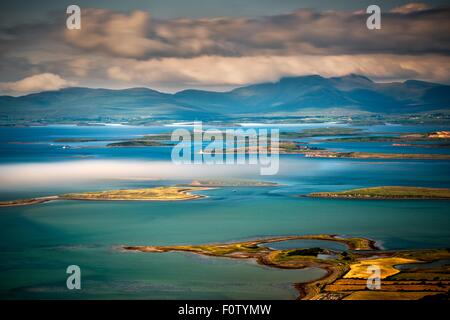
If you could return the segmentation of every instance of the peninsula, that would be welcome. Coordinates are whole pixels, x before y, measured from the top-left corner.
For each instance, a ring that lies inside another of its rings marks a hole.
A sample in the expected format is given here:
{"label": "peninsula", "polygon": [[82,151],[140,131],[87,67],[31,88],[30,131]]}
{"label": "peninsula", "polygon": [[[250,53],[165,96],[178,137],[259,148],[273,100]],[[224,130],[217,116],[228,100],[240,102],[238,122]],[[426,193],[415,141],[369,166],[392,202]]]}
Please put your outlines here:
{"label": "peninsula", "polygon": [[[174,251],[188,252],[207,256],[224,257],[235,259],[254,259],[259,264],[275,268],[286,269],[320,268],[326,270],[326,274],[321,278],[308,282],[293,284],[299,293],[298,299],[313,300],[412,300],[435,296],[439,298],[443,296],[448,298],[448,291],[450,287],[450,278],[447,265],[439,262],[450,260],[450,251],[445,249],[409,250],[397,251],[393,250],[383,251],[378,248],[373,240],[360,237],[345,237],[323,234],[321,235],[304,235],[266,238],[240,242],[197,245],[151,246],[122,246],[122,250],[146,253],[162,253]],[[346,245],[348,249],[343,251],[324,249],[320,247],[308,248],[303,247],[279,250],[270,248],[269,244],[275,242],[297,240],[319,240],[340,242]],[[368,290],[367,285],[367,268],[369,266],[379,266],[383,285],[380,290]],[[411,268],[401,269],[397,265],[411,265]],[[421,264],[426,268],[415,267]]]}

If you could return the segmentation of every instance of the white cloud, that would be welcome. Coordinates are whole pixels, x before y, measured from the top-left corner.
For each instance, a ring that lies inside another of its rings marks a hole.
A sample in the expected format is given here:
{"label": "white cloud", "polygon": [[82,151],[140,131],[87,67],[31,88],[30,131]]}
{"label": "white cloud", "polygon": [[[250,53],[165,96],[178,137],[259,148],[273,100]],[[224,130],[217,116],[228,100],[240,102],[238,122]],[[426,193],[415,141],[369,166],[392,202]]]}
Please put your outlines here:
{"label": "white cloud", "polygon": [[314,55],[280,56],[229,57],[215,56],[206,56],[191,58],[173,58],[153,59],[142,61],[130,59],[116,60],[116,63],[107,70],[108,76],[112,79],[125,82],[152,87],[156,84],[177,85],[181,87],[217,85],[234,86],[252,83],[277,80],[281,77],[314,74],[319,74],[325,76],[340,76],[352,73],[363,74],[375,79],[398,79],[419,78],[425,80],[437,80],[446,81],[450,72],[450,57],[432,55],[424,56],[405,56],[382,54],[372,55],[340,55],[318,56]]}
{"label": "white cloud", "polygon": [[135,11],[128,16],[123,14],[115,13],[107,10],[95,9],[87,9],[83,11],[83,27],[79,30],[66,30],[65,33],[66,40],[73,45],[83,49],[93,50],[102,49],[112,53],[112,54],[124,57],[140,57],[152,50],[157,50],[164,49],[164,44],[153,40],[147,37],[147,32],[150,21],[150,16],[147,12],[141,11]]}
{"label": "white cloud", "polygon": [[73,85],[75,84],[62,78],[58,75],[50,73],[43,73],[41,74],[33,75],[14,82],[6,82],[0,83],[0,90],[12,94],[25,94],[33,92],[47,91],[52,90],[56,90]]}

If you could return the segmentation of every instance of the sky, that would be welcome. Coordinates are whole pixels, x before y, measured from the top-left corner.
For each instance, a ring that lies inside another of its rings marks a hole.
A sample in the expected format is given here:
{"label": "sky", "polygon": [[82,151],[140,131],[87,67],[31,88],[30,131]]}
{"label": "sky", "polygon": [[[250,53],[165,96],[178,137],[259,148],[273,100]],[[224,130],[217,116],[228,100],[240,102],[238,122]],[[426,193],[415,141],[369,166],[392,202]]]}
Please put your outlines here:
{"label": "sky", "polygon": [[[113,88],[144,87],[170,92],[191,88],[222,91],[247,84],[278,80],[282,77],[318,74],[327,77],[355,73],[364,75],[376,81],[400,81],[416,79],[450,84],[450,2],[441,0],[415,2],[395,0],[388,1],[308,0],[150,0],[145,1],[129,0],[65,1],[61,0],[33,1],[0,1],[0,94],[19,95],[74,86]],[[81,6],[81,30],[67,30],[66,25],[66,9],[71,3]],[[366,26],[366,9],[371,3],[381,6],[381,30],[369,30]]]}

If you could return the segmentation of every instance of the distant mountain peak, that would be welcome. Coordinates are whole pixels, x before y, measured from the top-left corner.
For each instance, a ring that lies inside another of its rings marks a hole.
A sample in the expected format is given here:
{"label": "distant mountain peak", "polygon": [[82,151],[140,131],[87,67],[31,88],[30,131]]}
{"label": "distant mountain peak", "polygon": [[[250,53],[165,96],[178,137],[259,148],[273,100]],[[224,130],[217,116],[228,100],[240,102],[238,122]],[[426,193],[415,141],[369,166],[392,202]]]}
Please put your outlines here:
{"label": "distant mountain peak", "polygon": [[359,80],[366,81],[372,83],[374,83],[371,79],[363,75],[352,73],[339,77],[333,77],[329,79],[344,80]]}
{"label": "distant mountain peak", "polygon": [[316,74],[309,74],[309,75],[291,76],[285,76],[281,78],[280,77],[280,81],[286,81],[296,79],[323,79],[325,78],[320,75]]}
{"label": "distant mountain peak", "polygon": [[182,120],[205,119],[219,119],[244,115],[257,117],[275,113],[289,115],[302,113],[304,110],[325,113],[329,110],[347,110],[378,113],[403,113],[426,112],[450,108],[450,86],[415,80],[409,80],[404,82],[382,83],[374,82],[365,76],[357,74],[349,74],[344,76],[326,78],[319,75],[311,75],[291,77],[284,77],[275,82],[268,82],[239,87],[228,92],[218,92],[188,89],[174,94],[164,93],[146,87],[122,89],[97,89],[77,87],[67,88],[56,91],[49,91],[17,97],[0,96],[0,119],[7,119],[11,122],[40,120],[49,121],[67,120],[76,121],[82,120],[115,119],[147,118],[158,119]]}

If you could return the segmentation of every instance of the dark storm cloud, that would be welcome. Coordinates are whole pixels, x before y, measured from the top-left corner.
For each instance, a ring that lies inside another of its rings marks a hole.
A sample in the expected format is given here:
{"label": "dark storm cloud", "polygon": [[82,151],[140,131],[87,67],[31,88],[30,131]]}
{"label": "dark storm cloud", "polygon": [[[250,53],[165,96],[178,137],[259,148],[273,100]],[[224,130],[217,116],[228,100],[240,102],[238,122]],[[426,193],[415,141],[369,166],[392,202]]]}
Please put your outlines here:
{"label": "dark storm cloud", "polygon": [[237,56],[262,55],[323,54],[362,54],[367,53],[412,54],[450,54],[450,33],[443,30],[450,30],[450,8],[428,9],[419,6],[418,11],[398,10],[394,12],[386,12],[382,14],[382,30],[367,30],[366,25],[367,14],[363,12],[318,12],[307,10],[301,10],[288,14],[256,18],[215,18],[162,20],[152,19],[148,13],[137,11],[128,16],[105,10],[85,10],[83,17],[84,26],[82,31],[66,31],[66,40],[75,47],[90,51],[99,51],[120,57],[143,59],[154,57],[192,57],[204,55]]}

